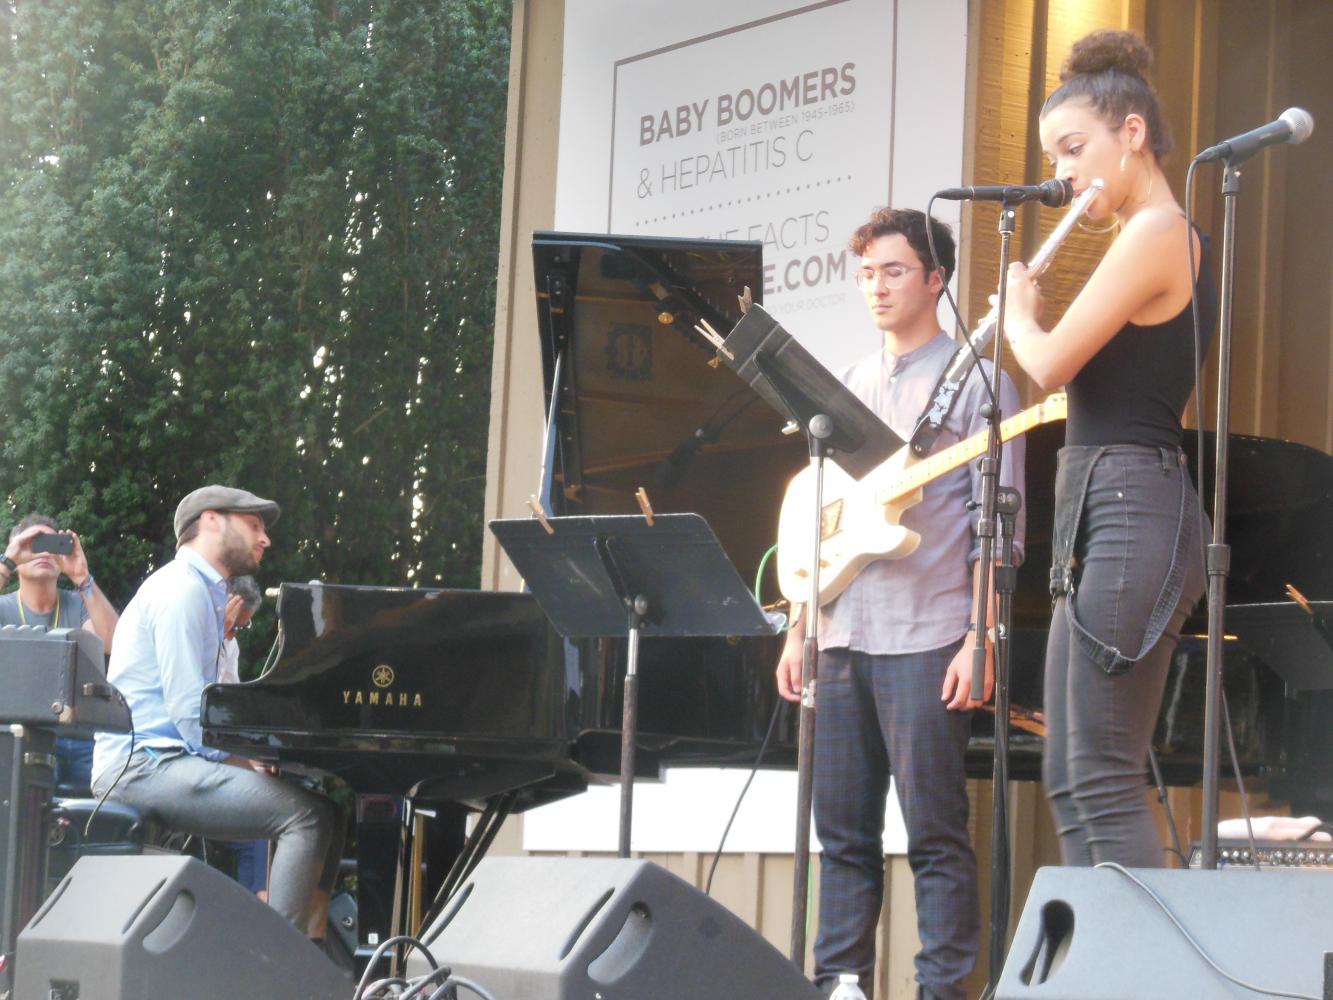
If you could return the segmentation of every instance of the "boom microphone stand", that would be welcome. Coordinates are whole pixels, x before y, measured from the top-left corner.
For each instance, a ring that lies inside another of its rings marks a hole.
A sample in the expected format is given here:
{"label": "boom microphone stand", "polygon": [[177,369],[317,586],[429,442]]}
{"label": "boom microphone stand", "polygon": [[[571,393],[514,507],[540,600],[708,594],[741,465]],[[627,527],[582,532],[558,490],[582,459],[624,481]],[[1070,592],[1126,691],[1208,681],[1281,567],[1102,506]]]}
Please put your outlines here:
{"label": "boom microphone stand", "polygon": [[[1021,496],[1016,489],[999,487],[1002,453],[999,395],[1010,250],[1017,215],[1007,200],[1002,201],[998,229],[1000,237],[1000,271],[995,328],[998,334],[993,339],[993,369],[990,402],[982,408],[988,423],[988,449],[981,466],[980,516],[977,531],[981,543],[979,563],[981,567],[972,618],[976,625],[973,650],[972,695],[979,698],[984,692],[988,609],[993,568],[997,608],[995,619],[995,706],[992,818],[991,899],[991,925],[988,972],[989,983],[998,983],[1003,966],[1008,934],[1011,889],[1008,826],[1008,778],[1010,691],[1009,636],[1017,571],[1014,562],[1015,518],[1021,506]],[[996,520],[1000,524],[1001,562],[995,566]]]}
{"label": "boom microphone stand", "polygon": [[1229,464],[1229,409],[1234,281],[1236,199],[1240,189],[1241,170],[1229,157],[1224,163],[1222,185],[1224,213],[1219,328],[1219,349],[1217,415],[1215,429],[1215,469],[1212,543],[1206,549],[1208,624],[1207,636],[1204,738],[1203,805],[1201,843],[1203,869],[1216,869],[1218,845],[1221,685],[1224,655],[1226,585],[1230,562],[1230,547],[1225,540],[1226,505]]}
{"label": "boom microphone stand", "polygon": [[1226,501],[1229,460],[1229,408],[1234,287],[1236,200],[1240,189],[1241,163],[1267,146],[1280,142],[1303,143],[1315,127],[1312,116],[1301,108],[1289,108],[1276,121],[1213,146],[1196,155],[1191,165],[1223,159],[1222,193],[1224,200],[1224,217],[1219,326],[1218,410],[1216,423],[1213,539],[1206,551],[1208,613],[1207,658],[1204,735],[1202,868],[1216,869],[1217,843],[1221,701],[1226,584],[1230,562],[1230,547],[1225,541]]}

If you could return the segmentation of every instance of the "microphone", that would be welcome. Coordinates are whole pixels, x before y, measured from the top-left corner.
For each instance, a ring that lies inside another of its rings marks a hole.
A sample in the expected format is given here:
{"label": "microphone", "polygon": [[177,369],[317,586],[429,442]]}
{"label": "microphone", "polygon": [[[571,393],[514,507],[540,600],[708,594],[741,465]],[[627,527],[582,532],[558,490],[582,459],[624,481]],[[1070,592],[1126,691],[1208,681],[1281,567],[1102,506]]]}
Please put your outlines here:
{"label": "microphone", "polygon": [[1057,208],[1066,206],[1073,198],[1072,183],[1063,179],[1054,178],[1035,185],[990,185],[950,188],[938,191],[934,197],[946,200],[968,200],[1001,201],[1012,205],[1030,201],[1037,201],[1048,207]]}
{"label": "microphone", "polygon": [[674,448],[667,458],[660,462],[654,471],[653,480],[656,488],[664,490],[673,488],[685,475],[703,445],[717,439],[721,430],[706,425],[695,430],[691,436]]}
{"label": "microphone", "polygon": [[1284,111],[1276,120],[1207,148],[1194,157],[1194,162],[1201,163],[1223,159],[1233,163],[1240,162],[1269,145],[1288,142],[1299,145],[1312,135],[1315,120],[1308,111],[1298,107],[1293,107]]}

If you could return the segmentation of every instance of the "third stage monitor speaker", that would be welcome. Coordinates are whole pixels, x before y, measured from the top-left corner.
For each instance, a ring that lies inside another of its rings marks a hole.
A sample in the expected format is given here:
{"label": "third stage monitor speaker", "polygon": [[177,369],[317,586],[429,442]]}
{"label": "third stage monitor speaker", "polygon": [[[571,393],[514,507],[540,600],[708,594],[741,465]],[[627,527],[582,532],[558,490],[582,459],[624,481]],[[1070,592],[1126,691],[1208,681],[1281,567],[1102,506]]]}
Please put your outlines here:
{"label": "third stage monitor speaker", "polygon": [[[821,995],[790,961],[733,914],[691,886],[650,862],[622,859],[499,857],[484,860],[421,939],[438,962],[507,1000],[587,1000],[599,996],[621,1000],[661,1000],[671,997],[711,1000],[816,1000]],[[418,952],[408,959],[408,978],[426,973],[428,966]]]}
{"label": "third stage monitor speaker", "polygon": [[1038,871],[1022,913],[996,992],[996,1000],[1184,1000],[1188,998],[1253,998],[1263,995],[1232,982],[1211,967],[1152,896],[1155,895],[1213,962],[1239,981],[1286,996],[1324,997],[1324,953],[1333,951],[1333,873],[1295,869],[1219,871],[1051,867]]}

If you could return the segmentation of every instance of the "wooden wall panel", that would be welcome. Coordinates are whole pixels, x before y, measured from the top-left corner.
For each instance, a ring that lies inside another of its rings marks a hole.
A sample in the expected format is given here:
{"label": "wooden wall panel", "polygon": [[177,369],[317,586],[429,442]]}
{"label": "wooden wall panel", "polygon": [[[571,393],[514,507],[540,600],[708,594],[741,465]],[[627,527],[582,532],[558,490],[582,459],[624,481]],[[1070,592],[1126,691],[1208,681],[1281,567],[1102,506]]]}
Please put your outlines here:
{"label": "wooden wall panel", "polygon": [[1333,3],[1305,0],[1293,4],[1290,26],[1281,42],[1285,49],[1274,54],[1288,66],[1287,92],[1278,95],[1277,111],[1291,105],[1304,107],[1314,116],[1317,126],[1311,138],[1301,146],[1276,148],[1268,153],[1286,176],[1283,229],[1287,236],[1287,249],[1273,278],[1281,284],[1282,349],[1276,365],[1278,373],[1275,424],[1265,431],[1333,453],[1333,322],[1333,203],[1328,190],[1329,165],[1333,162],[1333,85],[1330,81],[1329,39],[1333,39]]}

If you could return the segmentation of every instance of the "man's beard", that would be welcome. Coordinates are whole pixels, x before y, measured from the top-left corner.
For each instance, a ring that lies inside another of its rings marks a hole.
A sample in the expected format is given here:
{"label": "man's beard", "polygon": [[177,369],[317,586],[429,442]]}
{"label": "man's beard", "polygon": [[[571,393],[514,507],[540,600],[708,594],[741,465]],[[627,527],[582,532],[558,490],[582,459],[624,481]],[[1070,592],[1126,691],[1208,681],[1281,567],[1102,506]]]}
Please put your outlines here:
{"label": "man's beard", "polygon": [[223,537],[223,547],[220,557],[220,561],[231,577],[253,574],[259,567],[259,561],[253,556],[251,548],[246,544],[244,538],[228,522]]}

